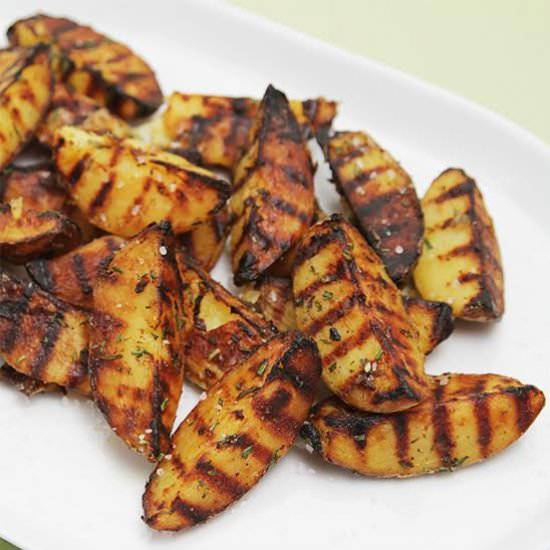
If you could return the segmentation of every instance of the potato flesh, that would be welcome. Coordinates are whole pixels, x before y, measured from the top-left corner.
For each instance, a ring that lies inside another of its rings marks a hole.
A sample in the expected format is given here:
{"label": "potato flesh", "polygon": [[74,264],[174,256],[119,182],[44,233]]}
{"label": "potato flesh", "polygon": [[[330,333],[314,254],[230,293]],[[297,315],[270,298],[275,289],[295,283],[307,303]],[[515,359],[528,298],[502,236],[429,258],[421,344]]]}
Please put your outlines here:
{"label": "potato flesh", "polygon": [[303,430],[303,434],[315,450],[328,461],[366,476],[383,477],[406,477],[452,470],[479,462],[501,451],[519,438],[528,428],[545,404],[544,394],[534,386],[524,385],[516,380],[498,375],[446,374],[432,378],[432,396],[417,407],[391,415],[375,415],[353,410],[335,398],[330,398],[317,404]]}
{"label": "potato flesh", "polygon": [[222,511],[254,486],[274,462],[283,457],[292,445],[300,427],[307,416],[319,378],[320,363],[315,344],[298,333],[288,333],[273,338],[211,388],[205,398],[196,405],[174,434],[169,455],[165,456],[151,476],[144,497],[144,519],[149,526],[158,530],[179,530],[204,521],[213,515]]}
{"label": "potato flesh", "polygon": [[57,132],[55,155],[57,168],[67,181],[70,193],[76,203],[93,224],[115,235],[126,237],[134,235],[151,223],[166,220],[171,222],[176,233],[188,232],[197,223],[206,220],[225,204],[229,191],[228,185],[210,172],[195,166],[178,156],[148,148],[133,140],[121,140],[109,135],[99,135],[73,127],[66,126]]}
{"label": "potato flesh", "polygon": [[407,317],[400,292],[388,276],[383,264],[356,229],[336,216],[313,226],[300,242],[293,275],[293,288],[298,328],[316,340],[323,362],[323,379],[330,389],[347,403],[360,409],[376,412],[394,412],[415,406],[428,396],[427,378],[423,371],[424,356],[417,344],[417,333]]}
{"label": "potato flesh", "polygon": [[504,284],[500,252],[493,225],[475,181],[460,169],[448,169],[434,180],[421,202],[426,224],[424,246],[414,273],[415,284],[422,298],[449,303],[456,317],[473,321],[489,321],[501,318],[504,311]]}

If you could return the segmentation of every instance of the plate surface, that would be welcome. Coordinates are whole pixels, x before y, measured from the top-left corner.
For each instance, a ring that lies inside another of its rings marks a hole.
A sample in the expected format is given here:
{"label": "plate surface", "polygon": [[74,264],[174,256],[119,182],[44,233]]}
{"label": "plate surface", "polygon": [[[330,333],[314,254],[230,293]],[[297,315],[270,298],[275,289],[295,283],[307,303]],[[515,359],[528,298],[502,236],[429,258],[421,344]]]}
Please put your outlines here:
{"label": "plate surface", "polygon": [[[223,515],[189,532],[172,535],[153,533],[140,520],[142,491],[151,467],[110,434],[102,417],[89,402],[68,397],[42,396],[29,400],[8,387],[0,386],[0,427],[2,434],[0,461],[0,535],[27,550],[192,548],[198,550],[220,548],[246,550],[250,548],[317,548],[429,549],[540,550],[550,548],[550,409],[544,410],[528,434],[506,452],[485,463],[452,474],[393,481],[363,479],[324,463],[297,447],[252,491]],[[128,44],[144,55],[156,70],[165,90],[260,96],[270,81],[297,99],[321,95],[342,101],[336,128],[368,130],[404,164],[421,194],[436,175],[449,166],[461,166],[477,179],[494,218],[503,253],[507,290],[507,312],[503,321],[491,327],[459,326],[452,337],[427,359],[427,371],[499,372],[539,386],[550,395],[549,340],[550,324],[548,291],[541,277],[550,272],[550,150],[525,131],[468,102],[394,71],[221,4],[159,0],[146,6],[131,1],[81,3],[50,0],[36,1],[1,2],[0,27],[4,28],[15,19],[39,11],[75,17]],[[317,189],[325,206],[334,204],[334,192],[321,171]],[[197,392],[187,387],[178,412],[181,420],[197,399]],[[223,283],[228,281],[228,268],[222,263],[214,272]]]}

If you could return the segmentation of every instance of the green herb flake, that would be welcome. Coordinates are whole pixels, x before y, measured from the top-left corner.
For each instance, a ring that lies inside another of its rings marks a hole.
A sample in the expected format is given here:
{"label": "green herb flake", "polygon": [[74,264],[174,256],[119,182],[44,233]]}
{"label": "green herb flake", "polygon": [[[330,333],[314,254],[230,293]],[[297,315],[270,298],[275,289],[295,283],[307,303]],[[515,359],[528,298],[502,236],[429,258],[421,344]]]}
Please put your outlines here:
{"label": "green herb flake", "polygon": [[182,330],[184,326],[184,319],[176,315],[176,326],[178,330]]}
{"label": "green herb flake", "polygon": [[101,360],[106,361],[111,361],[120,359],[124,356],[123,355],[119,353],[120,354],[115,354],[105,355],[101,357]]}
{"label": "green herb flake", "polygon": [[251,453],[253,449],[253,445],[250,445],[243,449],[241,453],[241,457],[246,460]]}
{"label": "green herb flake", "polygon": [[26,357],[26,355],[21,355],[18,357],[17,358],[15,362],[16,365],[20,364]]}
{"label": "green herb flake", "polygon": [[147,354],[150,355],[150,352],[149,352],[144,348],[140,346],[137,347],[137,348],[131,351],[131,354],[138,358],[141,358],[142,356]]}
{"label": "green herb flake", "polygon": [[167,405],[169,401],[169,398],[165,398],[162,402],[160,406],[160,410],[163,411],[165,410]]}
{"label": "green herb flake", "polygon": [[268,361],[266,360],[264,360],[259,366],[257,370],[257,374],[258,376],[262,376],[268,366]]}
{"label": "green herb flake", "polygon": [[111,271],[118,272],[116,273],[122,274],[123,272],[123,270],[117,266],[115,265],[111,265],[110,267]]}
{"label": "green herb flake", "polygon": [[335,371],[337,367],[337,363],[335,362],[331,364],[328,368],[329,372],[333,372]]}
{"label": "green herb flake", "polygon": [[353,436],[353,438],[354,440],[360,442],[365,441],[366,436],[364,435],[366,434],[357,434]]}
{"label": "green herb flake", "polygon": [[427,249],[432,250],[434,248],[431,242],[425,236],[424,241],[424,243]]}
{"label": "green herb flake", "polygon": [[374,361],[376,361],[380,360],[384,353],[383,349],[380,348],[377,353],[374,359]]}
{"label": "green herb flake", "polygon": [[333,293],[329,291],[325,290],[322,295],[325,300],[331,300],[333,297]]}
{"label": "green herb flake", "polygon": [[165,457],[165,454],[161,452],[160,452],[157,457],[156,459],[158,463],[159,462]]}

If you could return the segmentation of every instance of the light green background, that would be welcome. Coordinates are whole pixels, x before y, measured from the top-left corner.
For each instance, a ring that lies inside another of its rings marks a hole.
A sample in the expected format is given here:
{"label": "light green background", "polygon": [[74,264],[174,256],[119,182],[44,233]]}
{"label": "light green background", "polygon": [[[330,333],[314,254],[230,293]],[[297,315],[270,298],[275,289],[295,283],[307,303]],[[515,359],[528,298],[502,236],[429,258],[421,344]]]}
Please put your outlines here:
{"label": "light green background", "polygon": [[252,0],[229,0],[234,4],[319,38],[329,43],[397,68],[473,100],[509,118],[550,143],[550,0]]}
{"label": "light green background", "polygon": [[[329,43],[382,62],[465,96],[498,112],[520,124],[550,144],[550,0],[256,0],[231,0],[234,4],[324,40]],[[0,540],[0,550],[15,548]]]}

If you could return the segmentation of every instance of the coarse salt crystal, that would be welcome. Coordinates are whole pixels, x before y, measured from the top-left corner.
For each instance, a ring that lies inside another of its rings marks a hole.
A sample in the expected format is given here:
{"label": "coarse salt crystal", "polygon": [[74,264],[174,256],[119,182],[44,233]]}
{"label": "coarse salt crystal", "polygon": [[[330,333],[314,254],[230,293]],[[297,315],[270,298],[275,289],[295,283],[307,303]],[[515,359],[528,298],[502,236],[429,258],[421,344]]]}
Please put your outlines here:
{"label": "coarse salt crystal", "polygon": [[363,187],[358,187],[356,190],[357,194],[362,195],[362,196],[366,194],[366,193]]}
{"label": "coarse salt crystal", "polygon": [[310,444],[306,444],[305,447],[305,448],[308,453],[312,454],[314,450],[312,446]]}
{"label": "coarse salt crystal", "polygon": [[206,399],[207,395],[207,393],[206,392],[202,392],[200,396],[199,395],[199,400],[202,401]]}
{"label": "coarse salt crystal", "polygon": [[177,187],[175,183],[170,183],[169,186],[169,191],[171,192],[175,192],[175,191]]}
{"label": "coarse salt crystal", "polygon": [[167,248],[164,246],[160,246],[159,249],[160,254],[163,256],[167,255]]}
{"label": "coarse salt crystal", "polygon": [[404,252],[404,248],[400,245],[397,245],[394,250],[396,254],[402,254]]}
{"label": "coarse salt crystal", "polygon": [[131,212],[130,212],[132,216],[136,216],[139,212],[141,209],[141,205],[137,204],[139,205],[134,205],[131,210]]}
{"label": "coarse salt crystal", "polygon": [[386,174],[387,178],[391,180],[395,178],[397,174],[396,173],[393,169],[389,169],[391,170],[387,170]]}
{"label": "coarse salt crystal", "polygon": [[152,429],[149,428],[144,430],[145,434],[150,434],[152,433]]}
{"label": "coarse salt crystal", "polygon": [[162,468],[158,468],[157,470],[157,474],[158,476],[162,476],[164,472],[164,469]]}
{"label": "coarse salt crystal", "polygon": [[107,221],[107,218],[105,214],[104,213],[100,213],[99,216],[100,221],[104,223],[108,222]]}

